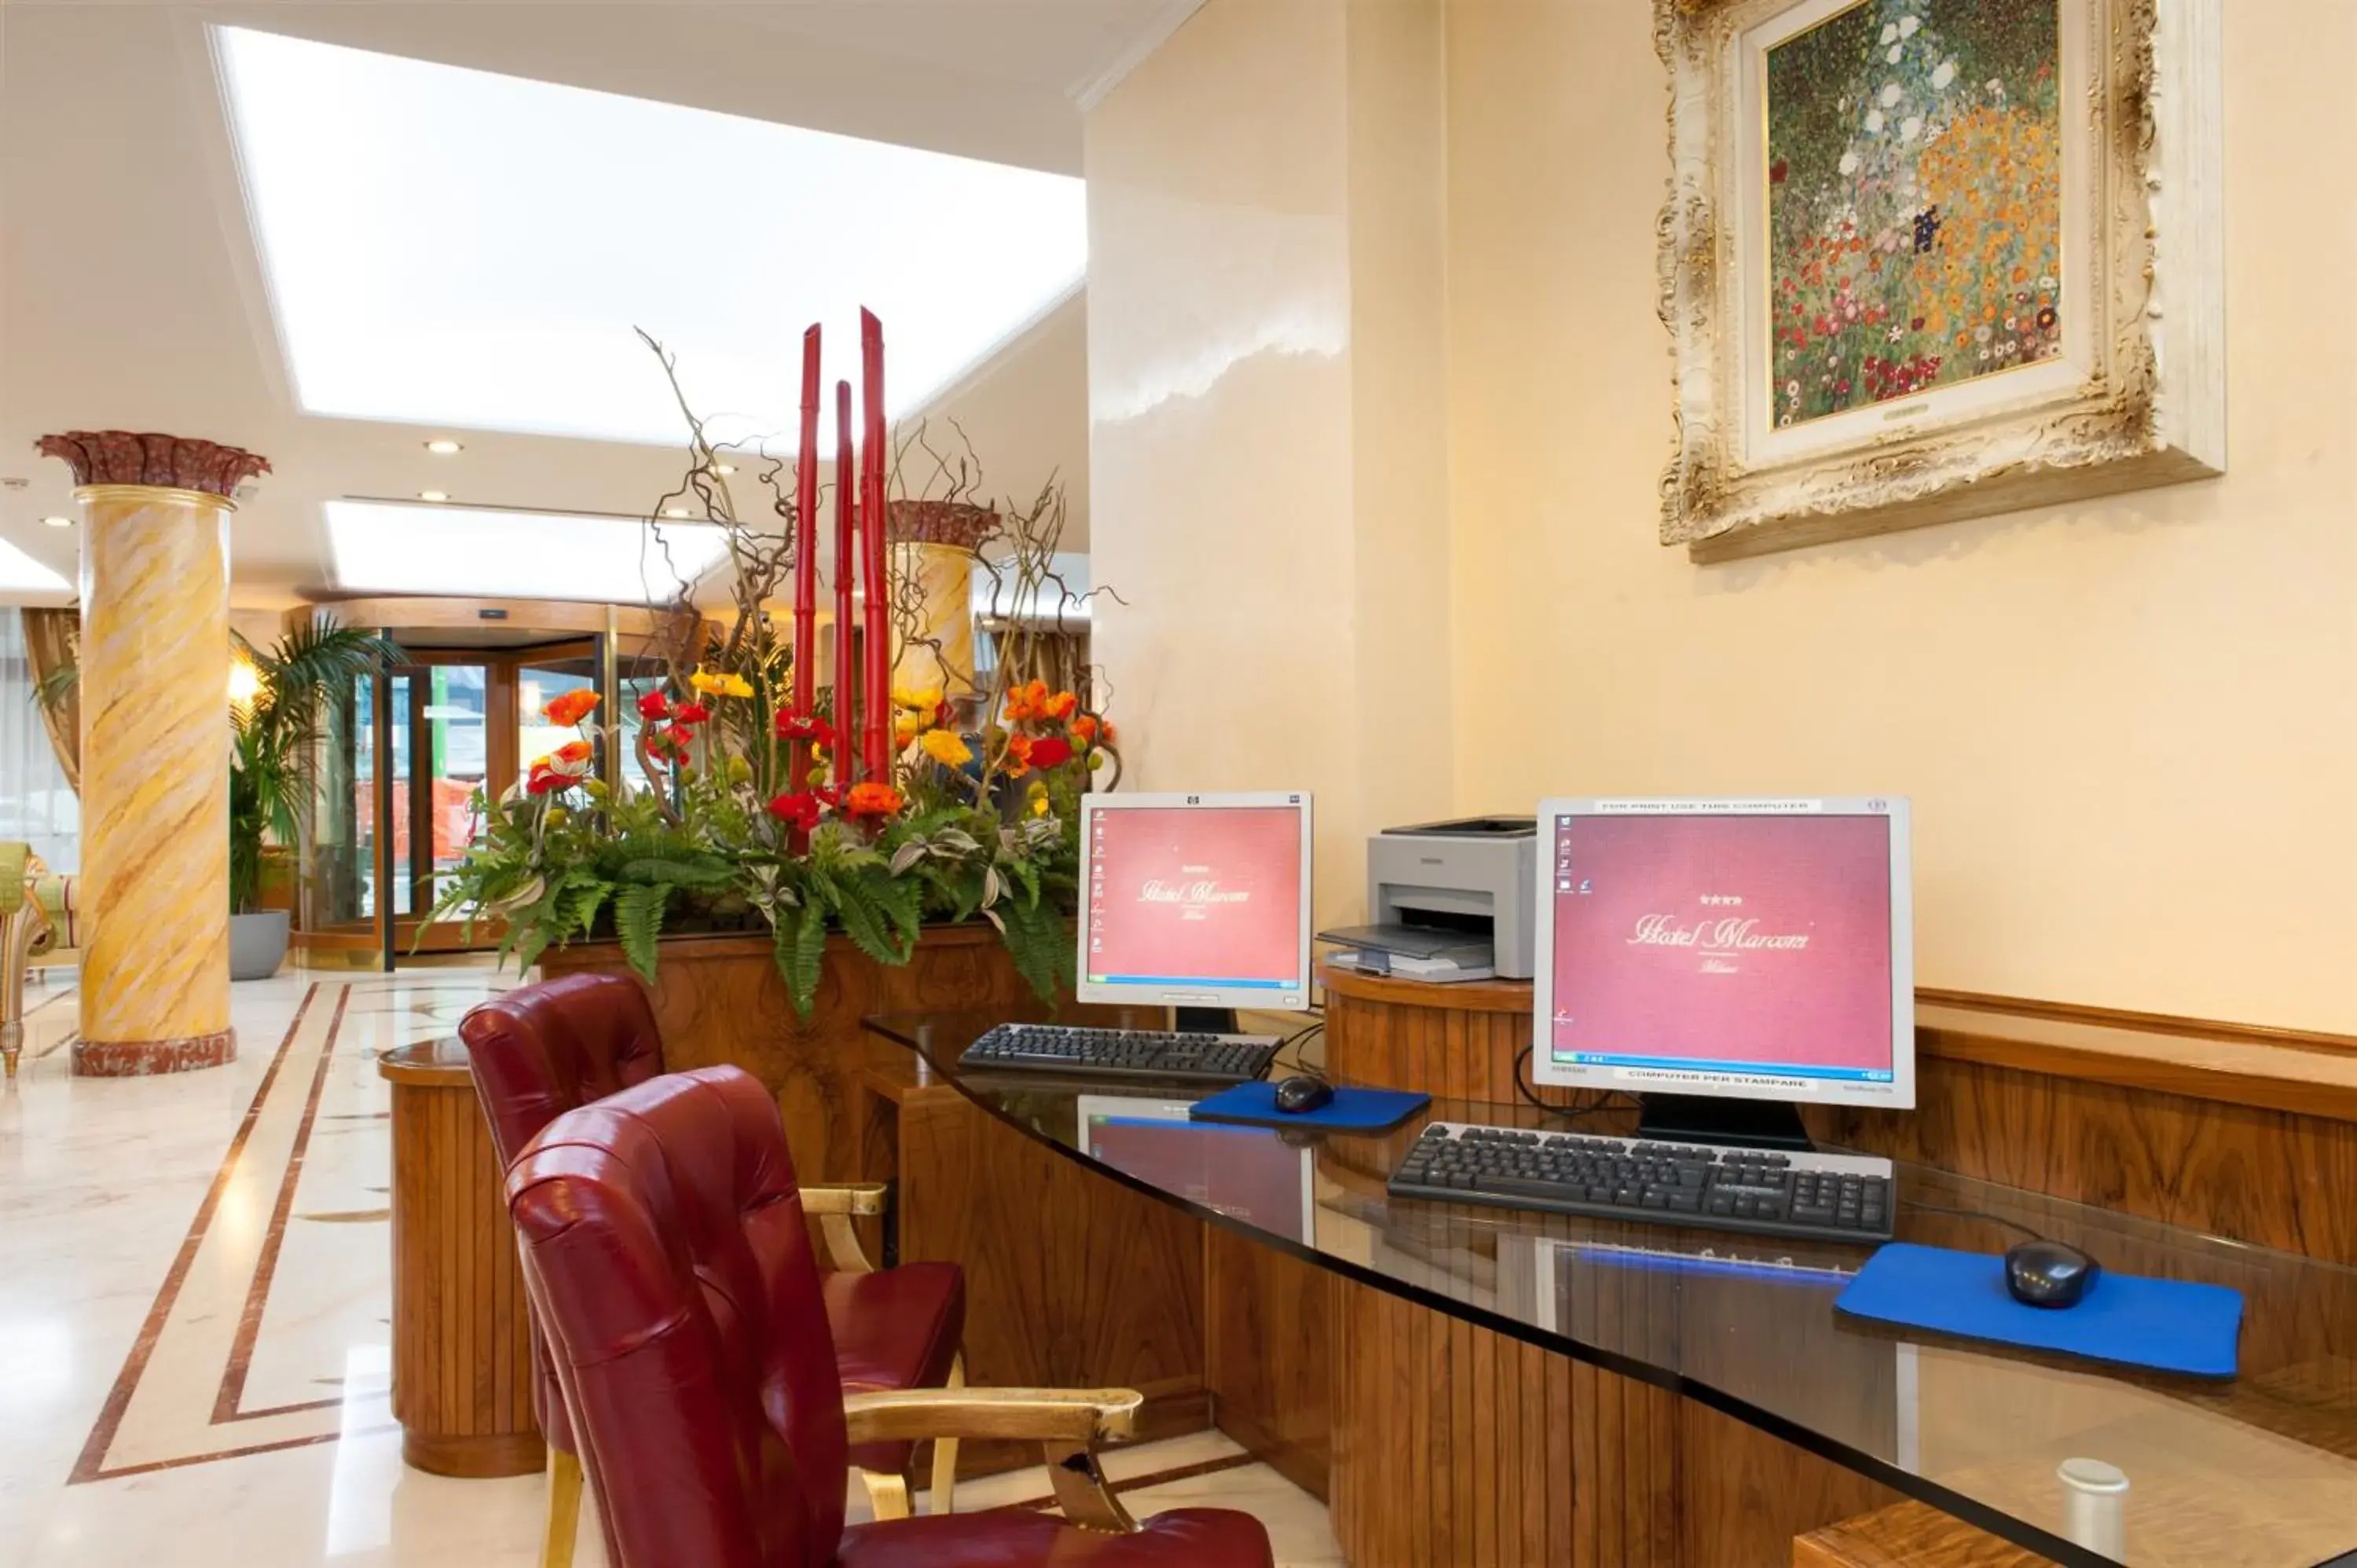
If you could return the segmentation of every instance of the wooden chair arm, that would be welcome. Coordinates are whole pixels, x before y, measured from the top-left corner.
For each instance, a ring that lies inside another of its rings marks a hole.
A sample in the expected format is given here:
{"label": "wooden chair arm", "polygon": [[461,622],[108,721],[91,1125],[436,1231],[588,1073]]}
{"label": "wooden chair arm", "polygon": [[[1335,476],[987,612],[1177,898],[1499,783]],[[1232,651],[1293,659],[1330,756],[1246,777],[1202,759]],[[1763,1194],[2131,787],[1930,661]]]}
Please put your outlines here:
{"label": "wooden chair arm", "polygon": [[874,1272],[874,1263],[866,1254],[851,1219],[856,1216],[879,1216],[884,1213],[888,1189],[884,1184],[834,1184],[805,1186],[799,1189],[805,1214],[818,1217],[831,1267],[839,1273],[862,1273]]}
{"label": "wooden chair arm", "polygon": [[881,1183],[807,1185],[800,1187],[799,1193],[806,1214],[816,1215],[877,1216],[885,1212],[888,1187]]}
{"label": "wooden chair arm", "polygon": [[930,1437],[1031,1439],[1041,1442],[1053,1490],[1065,1520],[1079,1527],[1114,1533],[1135,1532],[1136,1524],[1119,1500],[1097,1460],[1100,1441],[1122,1439],[1133,1434],[1143,1395],[1127,1390],[956,1389],[846,1394],[845,1402],[847,1431],[852,1444],[916,1440]]}

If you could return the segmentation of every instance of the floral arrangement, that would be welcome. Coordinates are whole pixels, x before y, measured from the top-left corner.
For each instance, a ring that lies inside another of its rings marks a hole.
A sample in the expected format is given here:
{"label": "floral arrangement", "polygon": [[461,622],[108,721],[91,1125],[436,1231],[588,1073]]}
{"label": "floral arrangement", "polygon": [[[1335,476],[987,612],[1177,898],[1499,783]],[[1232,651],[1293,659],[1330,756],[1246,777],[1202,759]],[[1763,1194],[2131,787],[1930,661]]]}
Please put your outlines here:
{"label": "floral arrangement", "polygon": [[[697,667],[684,693],[661,687],[640,697],[639,757],[645,786],[618,789],[595,773],[601,746],[619,744],[618,729],[594,724],[595,693],[565,693],[544,710],[550,724],[576,725],[578,737],[531,763],[527,781],[497,802],[476,800],[485,829],[436,915],[498,913],[507,922],[500,950],[528,968],[548,946],[613,933],[634,969],[651,981],[664,929],[768,929],[791,996],[805,1016],[813,1004],[827,931],[837,928],[879,962],[906,963],[924,922],[985,918],[1001,932],[1022,975],[1045,998],[1072,979],[1068,918],[1077,892],[1077,799],[1112,754],[1114,725],[1080,707],[1078,695],[1034,682],[1006,693],[999,722],[968,733],[938,692],[893,693],[900,751],[893,779],[783,787],[786,749],[808,743],[823,760],[837,741],[826,717],[773,703],[766,682]],[[767,733],[770,745],[740,750],[726,739],[737,727]]]}
{"label": "floral arrangement", "polygon": [[[664,932],[767,929],[792,1004],[806,1016],[815,1002],[827,936],[837,929],[878,962],[906,963],[924,923],[985,918],[1002,934],[1019,973],[1047,1000],[1073,978],[1070,917],[1078,897],[1078,797],[1120,774],[1114,725],[1071,689],[1050,689],[1017,637],[986,681],[950,670],[964,695],[951,701],[941,689],[888,692],[888,714],[839,714],[793,656],[811,648],[805,563],[816,489],[800,471],[770,509],[787,526],[771,534],[739,521],[723,475],[731,472],[692,416],[694,467],[677,494],[702,496],[709,521],[726,529],[735,563],[736,619],[723,636],[679,588],[680,636],[665,680],[635,696],[636,726],[600,721],[596,693],[569,691],[546,705],[543,716],[576,737],[530,763],[525,781],[494,800],[476,796],[479,836],[436,908],[434,918],[502,918],[501,955],[528,969],[548,947],[611,935],[640,975],[653,979]],[[1029,508],[1002,507],[996,532],[972,546],[973,564],[1031,604],[1073,602],[1051,567],[1064,517],[1061,491],[1051,483]],[[870,604],[892,609],[891,643],[932,648],[899,581],[869,577]],[[793,640],[781,644],[762,601],[769,588],[800,576]],[[619,768],[627,732],[635,771]],[[973,483],[960,468],[952,497]]]}

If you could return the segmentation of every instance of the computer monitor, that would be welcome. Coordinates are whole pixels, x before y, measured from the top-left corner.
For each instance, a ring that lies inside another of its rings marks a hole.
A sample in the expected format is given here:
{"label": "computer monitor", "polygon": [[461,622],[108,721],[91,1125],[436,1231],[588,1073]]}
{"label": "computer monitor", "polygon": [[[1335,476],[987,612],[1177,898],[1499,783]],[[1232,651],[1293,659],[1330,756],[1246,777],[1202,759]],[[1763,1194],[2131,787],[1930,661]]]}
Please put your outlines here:
{"label": "computer monitor", "polygon": [[1077,997],[1082,1002],[1215,1008],[1306,1009],[1309,1000],[1311,920],[1311,796],[1306,792],[1211,794],[1089,794],[1082,801]]}
{"label": "computer monitor", "polygon": [[1630,1091],[1645,1095],[1644,1135],[1807,1146],[1792,1103],[1833,1101],[1905,1109],[1914,1105],[1912,936],[1909,802],[1900,797],[1781,800],[1548,800],[1539,805],[1543,853],[1535,925],[1534,1081],[1544,1087]]}

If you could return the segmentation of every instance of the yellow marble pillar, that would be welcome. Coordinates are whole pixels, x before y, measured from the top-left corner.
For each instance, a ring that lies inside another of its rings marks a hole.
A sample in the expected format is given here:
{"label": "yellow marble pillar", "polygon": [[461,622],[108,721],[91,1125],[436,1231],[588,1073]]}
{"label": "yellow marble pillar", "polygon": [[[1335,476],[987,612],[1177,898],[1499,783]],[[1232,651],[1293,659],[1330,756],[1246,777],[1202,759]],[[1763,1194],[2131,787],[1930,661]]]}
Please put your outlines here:
{"label": "yellow marble pillar", "polygon": [[970,552],[944,544],[900,542],[892,544],[891,581],[909,585],[901,602],[917,612],[914,624],[904,624],[896,617],[892,688],[897,693],[938,690],[952,703],[974,691],[974,624],[972,610],[973,557]]}
{"label": "yellow marble pillar", "polygon": [[974,692],[974,622],[972,605],[975,548],[997,530],[1001,518],[984,508],[964,503],[895,500],[888,515],[894,603],[892,689],[904,693],[937,690],[953,703],[970,696]]}
{"label": "yellow marble pillar", "polygon": [[266,463],[234,449],[159,436],[78,434],[45,439],[43,449],[75,463],[82,508],[81,658],[82,873],[92,923],[82,960],[75,1073],[100,1076],[147,1074],[220,1065],[234,1058],[228,961],[229,622],[227,489]]}

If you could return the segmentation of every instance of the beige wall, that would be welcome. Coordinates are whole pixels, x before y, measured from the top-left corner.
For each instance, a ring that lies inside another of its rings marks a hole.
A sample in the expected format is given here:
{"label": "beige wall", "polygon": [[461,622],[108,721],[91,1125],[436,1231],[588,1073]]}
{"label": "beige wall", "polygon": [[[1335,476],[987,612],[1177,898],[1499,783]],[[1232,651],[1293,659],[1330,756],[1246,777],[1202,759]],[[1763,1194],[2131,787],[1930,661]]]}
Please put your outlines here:
{"label": "beige wall", "polygon": [[2357,9],[2340,0],[2236,0],[2225,9],[2231,474],[2222,480],[1706,569],[1655,544],[1656,478],[1671,438],[1668,339],[1655,315],[1654,220],[1664,186],[1664,89],[1646,0],[1214,0],[1090,116],[1092,545],[1098,580],[1119,585],[1135,607],[1104,611],[1099,642],[1147,787],[1310,785],[1321,800],[1319,886],[1329,916],[1358,900],[1366,830],[1440,811],[1526,810],[1544,792],[1888,790],[1916,800],[1919,977],[1927,985],[2357,1032],[2357,478],[2342,380],[2357,351],[2346,281],[2357,174],[2357,107],[2341,78],[2357,50]]}
{"label": "beige wall", "polygon": [[1667,337],[1656,319],[1652,226],[1663,191],[1664,91],[1644,0],[1457,0],[1448,12],[1450,415],[1458,806],[1520,809],[1544,791],[1892,790],[1915,798],[1920,980],[1931,985],[2357,1032],[2357,485],[2345,371],[2357,359],[2348,286],[2357,120],[2346,72],[2357,51],[2357,8],[2341,0],[2232,0],[2224,11],[2231,472],[2223,480],[1703,570],[1654,544],[1656,474],[1670,440]]}
{"label": "beige wall", "polygon": [[1092,581],[1118,588],[1127,604],[1099,602],[1093,635],[1137,787],[1158,789],[1309,788],[1318,795],[1318,900],[1322,919],[1347,918],[1363,898],[1363,835],[1373,827],[1445,808],[1450,785],[1447,614],[1440,15],[1437,0],[1214,0],[1089,115],[1084,145],[1091,211],[1089,337]]}

